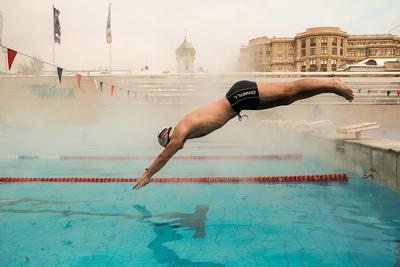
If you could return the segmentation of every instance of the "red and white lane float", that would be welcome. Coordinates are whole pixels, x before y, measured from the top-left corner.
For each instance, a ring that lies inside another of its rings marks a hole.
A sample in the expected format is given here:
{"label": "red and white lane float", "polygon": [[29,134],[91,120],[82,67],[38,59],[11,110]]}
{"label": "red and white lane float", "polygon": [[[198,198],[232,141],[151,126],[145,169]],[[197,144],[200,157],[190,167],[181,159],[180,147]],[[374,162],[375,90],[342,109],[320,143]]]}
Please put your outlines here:
{"label": "red and white lane float", "polygon": [[[263,176],[241,177],[197,177],[193,178],[183,177],[157,178],[152,178],[152,183],[284,183],[315,182],[322,182],[337,181],[346,182],[348,178],[347,174],[343,173],[333,173],[331,174],[296,175],[292,176]],[[45,182],[59,182],[82,183],[132,183],[137,181],[137,178],[116,178],[74,177],[0,177],[0,182],[7,183]]]}
{"label": "red and white lane float", "polygon": [[[268,154],[233,156],[219,155],[198,155],[176,156],[173,157],[172,160],[261,160],[303,160],[303,155],[299,153],[287,153],[285,154]],[[0,159],[8,159],[31,160],[151,160],[155,158],[155,156],[95,156],[97,155],[90,156],[82,155],[68,156],[40,155],[42,156],[22,155],[17,155],[13,156],[0,156]]]}

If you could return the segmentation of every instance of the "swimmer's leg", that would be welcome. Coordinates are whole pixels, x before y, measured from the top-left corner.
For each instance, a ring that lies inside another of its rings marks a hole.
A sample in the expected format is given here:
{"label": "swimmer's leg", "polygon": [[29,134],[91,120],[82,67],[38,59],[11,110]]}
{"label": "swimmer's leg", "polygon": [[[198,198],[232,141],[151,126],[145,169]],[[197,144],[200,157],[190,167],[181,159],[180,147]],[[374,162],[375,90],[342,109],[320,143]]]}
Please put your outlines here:
{"label": "swimmer's leg", "polygon": [[291,98],[292,102],[302,99],[308,98],[319,94],[328,93],[333,93],[343,97],[348,100],[352,101],[354,97],[353,93],[349,86],[344,83],[341,79],[336,77],[332,79],[327,80],[313,79],[303,79],[297,80],[291,83]]}
{"label": "swimmer's leg", "polygon": [[275,84],[271,83],[257,83],[259,89],[264,87],[265,95],[264,100],[262,96],[263,92],[260,92],[262,99],[261,108],[268,108],[283,105],[288,105],[298,100],[309,98],[313,96],[325,93],[334,93],[350,101],[352,101],[354,97],[352,90],[342,81],[338,77],[327,80],[305,78],[307,79],[300,79],[292,82]]}

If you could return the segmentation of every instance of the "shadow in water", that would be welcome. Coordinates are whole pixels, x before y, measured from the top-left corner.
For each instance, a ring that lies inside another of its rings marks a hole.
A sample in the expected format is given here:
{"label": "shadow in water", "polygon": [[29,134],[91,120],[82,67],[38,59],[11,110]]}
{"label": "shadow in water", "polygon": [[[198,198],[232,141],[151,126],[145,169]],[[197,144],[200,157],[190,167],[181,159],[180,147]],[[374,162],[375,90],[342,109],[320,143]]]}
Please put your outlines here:
{"label": "shadow in water", "polygon": [[[45,213],[58,214],[66,217],[75,216],[115,217],[128,219],[132,219],[138,222],[151,226],[156,235],[155,239],[146,246],[154,252],[154,257],[158,263],[171,265],[194,266],[223,266],[223,265],[207,261],[201,262],[195,262],[188,259],[180,258],[176,252],[166,246],[165,243],[177,241],[184,238],[178,231],[180,229],[194,232],[192,238],[205,238],[206,234],[205,230],[207,214],[209,209],[209,205],[197,205],[194,209],[194,213],[169,212],[153,215],[145,206],[139,205],[134,205],[133,208],[141,215],[124,213],[112,213],[88,211],[75,211],[68,209],[37,209],[44,205],[58,205],[76,203],[80,203],[80,201],[67,202],[59,201],[50,201],[37,199],[24,198],[16,200],[0,200],[0,213],[39,214]],[[18,204],[31,204],[33,209],[9,208]],[[156,218],[168,220],[166,222],[155,222]],[[65,228],[70,228],[70,220]]]}
{"label": "shadow in water", "polygon": [[[176,231],[180,228],[194,231],[193,238],[204,238],[206,234],[205,231],[205,225],[206,217],[209,207],[206,205],[196,205],[194,213],[169,212],[154,216],[152,214],[145,206],[134,205],[134,207],[142,216],[141,221],[151,226],[157,237],[147,245],[149,249],[153,250],[156,261],[161,264],[188,266],[223,266],[223,265],[207,261],[203,262],[194,262],[187,259],[181,258],[171,249],[164,245],[166,243],[180,240],[184,237]],[[159,223],[148,220],[155,217],[160,217],[166,219],[173,219],[172,221]]]}

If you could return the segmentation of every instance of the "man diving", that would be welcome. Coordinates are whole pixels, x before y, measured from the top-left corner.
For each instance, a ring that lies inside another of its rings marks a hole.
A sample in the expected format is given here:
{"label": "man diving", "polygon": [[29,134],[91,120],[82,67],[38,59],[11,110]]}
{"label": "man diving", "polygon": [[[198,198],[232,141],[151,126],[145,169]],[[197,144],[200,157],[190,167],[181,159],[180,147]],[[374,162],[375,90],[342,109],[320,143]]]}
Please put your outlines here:
{"label": "man diving", "polygon": [[144,172],[132,189],[138,189],[146,185],[150,182],[152,176],[160,170],[171,158],[179,149],[182,149],[186,140],[201,137],[209,134],[225,125],[228,121],[237,116],[241,119],[240,112],[243,110],[262,110],[284,105],[288,105],[296,101],[314,96],[319,94],[330,93],[335,94],[344,98],[349,101],[352,101],[354,97],[352,90],[340,79],[336,77],[328,80],[312,79],[300,79],[292,82],[282,83],[259,83],[244,80],[236,82],[227,93],[225,97],[201,107],[184,116],[175,127],[166,127],[161,130],[158,135],[158,142],[165,148],[157,157],[154,161]]}

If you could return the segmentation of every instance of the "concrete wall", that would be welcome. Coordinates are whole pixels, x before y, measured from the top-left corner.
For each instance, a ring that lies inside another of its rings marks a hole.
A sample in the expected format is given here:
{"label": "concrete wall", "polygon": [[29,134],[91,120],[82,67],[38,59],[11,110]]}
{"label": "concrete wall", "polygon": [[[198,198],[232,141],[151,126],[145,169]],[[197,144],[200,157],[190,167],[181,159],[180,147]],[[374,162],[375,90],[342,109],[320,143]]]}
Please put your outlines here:
{"label": "concrete wall", "polygon": [[373,145],[370,140],[359,141],[353,140],[351,141],[346,141],[344,145],[344,166],[346,170],[353,171],[360,175],[364,176],[365,175],[371,178],[379,184],[388,187],[394,191],[400,193],[400,151],[385,147],[385,145],[379,146],[379,140],[374,140]]}

